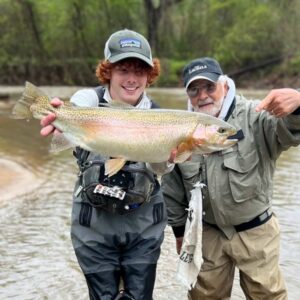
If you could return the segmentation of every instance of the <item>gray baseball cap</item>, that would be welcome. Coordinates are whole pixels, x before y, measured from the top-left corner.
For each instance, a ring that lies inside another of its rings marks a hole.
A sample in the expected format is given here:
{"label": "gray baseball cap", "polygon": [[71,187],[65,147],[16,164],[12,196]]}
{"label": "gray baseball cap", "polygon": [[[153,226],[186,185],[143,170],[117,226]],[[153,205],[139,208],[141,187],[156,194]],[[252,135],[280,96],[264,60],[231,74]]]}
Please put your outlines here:
{"label": "gray baseball cap", "polygon": [[136,58],[140,59],[145,62],[153,68],[153,63],[152,58],[151,49],[149,44],[145,37],[138,33],[127,29],[126,29],[115,32],[111,35],[107,41],[105,47],[104,51],[104,55],[105,59],[112,63],[114,63],[127,58]]}

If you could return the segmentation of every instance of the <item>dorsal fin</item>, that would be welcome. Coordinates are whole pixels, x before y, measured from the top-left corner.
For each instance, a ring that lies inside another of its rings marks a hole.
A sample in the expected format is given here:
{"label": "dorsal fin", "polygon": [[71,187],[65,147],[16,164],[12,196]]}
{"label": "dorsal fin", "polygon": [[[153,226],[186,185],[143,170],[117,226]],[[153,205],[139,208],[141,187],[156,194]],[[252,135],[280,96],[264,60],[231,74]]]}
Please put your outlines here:
{"label": "dorsal fin", "polygon": [[101,103],[101,107],[102,106],[113,108],[130,109],[134,109],[135,107],[129,104],[119,100],[113,100],[113,98],[110,102],[106,103]]}

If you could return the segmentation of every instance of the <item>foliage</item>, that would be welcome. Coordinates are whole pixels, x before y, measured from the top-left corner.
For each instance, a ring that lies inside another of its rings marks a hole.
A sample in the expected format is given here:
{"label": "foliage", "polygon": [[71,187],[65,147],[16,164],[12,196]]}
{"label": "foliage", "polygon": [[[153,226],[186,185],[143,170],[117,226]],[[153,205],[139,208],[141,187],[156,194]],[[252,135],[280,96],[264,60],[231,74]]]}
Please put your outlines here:
{"label": "foliage", "polygon": [[162,67],[160,79],[159,79],[158,83],[160,86],[171,87],[175,87],[181,85],[182,70],[187,61],[182,61],[163,58],[164,59],[160,59]]}
{"label": "foliage", "polygon": [[[300,1],[268,0],[158,0],[152,1],[152,11],[149,11],[145,0],[50,0],[0,0],[0,84],[23,84],[25,80],[31,80],[38,84],[71,84],[92,85],[96,84],[94,70],[96,63],[103,58],[103,50],[106,40],[112,32],[125,28],[136,30],[152,41],[153,54],[161,59],[162,75],[157,84],[163,86],[180,86],[182,66],[190,60],[202,56],[212,56],[218,59],[226,72],[243,69],[259,65],[271,59],[283,58],[282,70],[288,65],[289,74],[299,77],[299,57],[297,53],[300,41]],[[277,72],[281,69],[269,67],[258,71],[263,77],[265,72]]]}

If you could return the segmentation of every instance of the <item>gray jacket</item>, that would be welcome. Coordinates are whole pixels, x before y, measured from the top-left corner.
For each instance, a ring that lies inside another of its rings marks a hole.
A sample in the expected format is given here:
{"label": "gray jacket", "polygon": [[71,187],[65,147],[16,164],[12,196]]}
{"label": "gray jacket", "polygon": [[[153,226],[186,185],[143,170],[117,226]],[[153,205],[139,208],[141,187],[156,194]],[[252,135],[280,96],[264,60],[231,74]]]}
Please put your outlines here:
{"label": "gray jacket", "polygon": [[182,236],[187,215],[185,208],[187,208],[193,184],[199,180],[208,186],[202,190],[203,196],[203,220],[208,223],[217,225],[229,239],[235,232],[234,226],[251,220],[272,206],[273,177],[275,169],[275,163],[281,152],[292,146],[300,145],[300,115],[296,113],[280,119],[274,117],[265,111],[258,113],[254,109],[260,101],[248,101],[239,95],[235,97],[235,107],[227,121],[236,127],[239,132],[239,142],[234,146],[225,150],[201,157],[194,162],[190,161],[177,165],[172,172],[163,176],[162,185],[164,195],[168,210],[168,223],[172,226],[176,236]]}

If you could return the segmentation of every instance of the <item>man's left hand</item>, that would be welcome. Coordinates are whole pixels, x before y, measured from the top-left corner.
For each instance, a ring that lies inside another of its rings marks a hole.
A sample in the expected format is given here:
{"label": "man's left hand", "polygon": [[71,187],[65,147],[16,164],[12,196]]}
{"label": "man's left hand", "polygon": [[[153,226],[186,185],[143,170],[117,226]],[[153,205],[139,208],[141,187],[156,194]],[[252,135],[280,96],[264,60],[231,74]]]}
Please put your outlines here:
{"label": "man's left hand", "polygon": [[286,88],[278,89],[271,90],[265,98],[261,102],[256,108],[256,111],[259,112],[263,110],[267,110],[273,115],[279,118],[284,117],[290,114],[296,110],[300,105],[300,92],[294,89]]}

